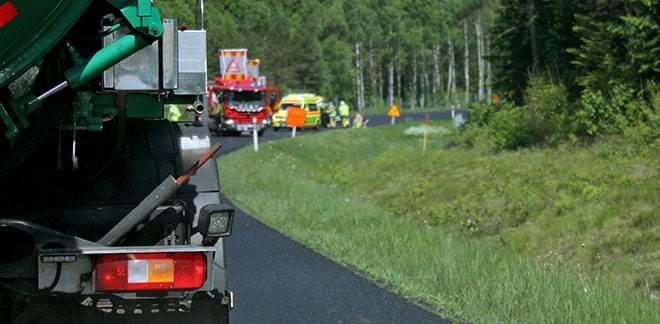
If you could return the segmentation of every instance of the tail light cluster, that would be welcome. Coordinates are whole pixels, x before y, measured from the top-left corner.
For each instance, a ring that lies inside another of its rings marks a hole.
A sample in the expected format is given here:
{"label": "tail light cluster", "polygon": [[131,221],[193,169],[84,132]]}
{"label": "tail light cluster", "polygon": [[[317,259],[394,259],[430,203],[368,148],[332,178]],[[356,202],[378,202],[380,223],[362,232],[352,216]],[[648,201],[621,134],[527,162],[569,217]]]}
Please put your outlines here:
{"label": "tail light cluster", "polygon": [[177,252],[175,253],[143,253],[111,254],[99,256],[96,265],[96,291],[133,291],[158,290],[198,289],[205,283],[207,267],[205,254],[200,252]]}

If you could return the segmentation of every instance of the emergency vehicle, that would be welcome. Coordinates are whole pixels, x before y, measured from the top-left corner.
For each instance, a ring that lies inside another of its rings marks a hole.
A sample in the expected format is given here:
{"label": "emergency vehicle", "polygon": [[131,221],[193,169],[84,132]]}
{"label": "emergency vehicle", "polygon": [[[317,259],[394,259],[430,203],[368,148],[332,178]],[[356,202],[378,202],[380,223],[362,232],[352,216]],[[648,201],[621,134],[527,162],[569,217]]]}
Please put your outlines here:
{"label": "emergency vehicle", "polygon": [[305,124],[304,128],[310,128],[319,129],[321,124],[321,114],[317,104],[318,100],[317,95],[307,93],[305,94],[291,94],[284,97],[281,102],[277,111],[273,117],[273,129],[276,131],[283,127],[291,127],[286,123],[287,117],[287,111],[289,107],[301,108],[305,109]]}
{"label": "emergency vehicle", "polygon": [[260,136],[271,125],[272,115],[280,96],[279,90],[274,87],[268,87],[266,78],[259,75],[259,60],[248,60],[248,49],[224,49],[217,52],[220,62],[220,73],[214,80],[210,81],[208,89],[209,96],[209,128],[219,133],[238,132],[250,131],[255,128]]}

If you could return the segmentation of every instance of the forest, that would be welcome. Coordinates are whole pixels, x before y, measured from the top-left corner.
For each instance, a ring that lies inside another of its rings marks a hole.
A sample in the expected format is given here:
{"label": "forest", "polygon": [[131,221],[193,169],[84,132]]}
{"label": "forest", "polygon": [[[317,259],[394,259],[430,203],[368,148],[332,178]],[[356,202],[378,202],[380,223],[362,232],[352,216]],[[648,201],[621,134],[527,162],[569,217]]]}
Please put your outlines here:
{"label": "forest", "polygon": [[[494,97],[499,106],[527,106],[522,110],[511,109],[506,120],[523,120],[525,134],[510,139],[501,146],[512,147],[553,140],[558,135],[574,134],[589,136],[612,132],[653,119],[659,102],[657,82],[660,71],[660,0],[443,0],[369,0],[353,1],[331,0],[216,0],[205,2],[204,28],[208,31],[209,76],[218,73],[216,51],[221,48],[249,48],[251,58],[260,58],[262,75],[266,75],[272,83],[285,90],[315,92],[335,100],[346,99],[361,111],[367,109],[384,109],[394,103],[409,109],[430,109],[467,108],[480,103],[489,104]],[[196,1],[158,0],[164,16],[175,17],[190,25],[195,25]],[[482,113],[477,106],[478,123],[489,123],[492,113]]]}

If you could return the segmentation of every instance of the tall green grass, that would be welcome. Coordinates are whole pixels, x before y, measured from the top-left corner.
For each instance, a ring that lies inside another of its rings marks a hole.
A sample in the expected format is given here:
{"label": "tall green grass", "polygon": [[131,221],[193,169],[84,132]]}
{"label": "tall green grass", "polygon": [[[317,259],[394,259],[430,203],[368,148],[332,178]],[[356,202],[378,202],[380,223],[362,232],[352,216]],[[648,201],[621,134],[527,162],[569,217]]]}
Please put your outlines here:
{"label": "tall green grass", "polygon": [[[609,235],[608,231],[626,217],[613,212],[597,225],[576,216],[583,209],[571,205],[584,203],[582,196],[570,191],[548,196],[551,189],[581,179],[570,166],[583,163],[580,155],[600,154],[609,148],[573,149],[492,154],[475,150],[445,149],[449,135],[431,135],[426,155],[421,154],[420,136],[407,136],[403,133],[410,125],[331,132],[264,144],[259,153],[243,150],[224,157],[219,161],[223,191],[239,206],[261,220],[304,244],[401,295],[449,318],[484,323],[660,323],[660,305],[648,299],[651,289],[631,290],[626,273],[646,269],[650,274],[657,273],[657,240],[622,238],[637,242],[639,253],[610,254],[601,249],[610,261],[585,262],[581,254],[583,238],[592,235]],[[594,196],[605,201],[601,207],[588,207],[600,212],[623,203],[621,193],[610,194],[608,190],[585,189],[587,198]],[[658,166],[646,154],[629,155],[637,162],[647,162],[645,175],[657,175]],[[644,198],[657,192],[657,187],[643,188],[628,184],[631,191]],[[652,230],[658,226],[653,215],[644,217]],[[592,163],[596,171],[616,167]],[[625,244],[615,241],[610,243],[613,250]],[[566,224],[564,231],[549,218]],[[636,235],[634,231],[618,230],[624,235]],[[246,168],[246,165],[259,165],[267,168]],[[606,263],[618,266],[604,270]],[[574,247],[566,247],[571,240],[575,240]]]}

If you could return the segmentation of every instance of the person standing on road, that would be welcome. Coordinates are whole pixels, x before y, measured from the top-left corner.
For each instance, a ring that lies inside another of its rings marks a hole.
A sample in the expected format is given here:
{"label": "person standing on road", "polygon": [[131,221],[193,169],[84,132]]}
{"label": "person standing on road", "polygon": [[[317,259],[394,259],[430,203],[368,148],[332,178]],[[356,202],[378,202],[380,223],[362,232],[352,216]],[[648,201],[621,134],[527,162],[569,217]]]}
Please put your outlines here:
{"label": "person standing on road", "polygon": [[328,127],[329,128],[336,128],[336,121],[337,111],[335,105],[331,101],[327,109],[329,118]]}
{"label": "person standing on road", "polygon": [[343,99],[340,103],[339,108],[339,114],[341,117],[341,126],[344,128],[348,128],[350,125],[350,118],[349,120],[350,113],[350,109],[348,105]]}
{"label": "person standing on road", "polygon": [[355,117],[353,123],[353,127],[356,128],[362,128],[363,126],[364,119],[361,113],[358,112]]}

